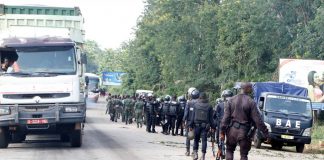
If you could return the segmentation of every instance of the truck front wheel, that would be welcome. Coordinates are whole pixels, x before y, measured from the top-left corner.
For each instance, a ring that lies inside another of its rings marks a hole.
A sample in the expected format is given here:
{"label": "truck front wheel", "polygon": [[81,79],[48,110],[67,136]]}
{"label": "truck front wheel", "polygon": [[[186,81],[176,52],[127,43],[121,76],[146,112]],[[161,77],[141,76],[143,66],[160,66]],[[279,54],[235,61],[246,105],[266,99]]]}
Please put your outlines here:
{"label": "truck front wheel", "polygon": [[255,148],[260,149],[261,147],[261,143],[262,143],[260,138],[258,136],[256,131],[253,139]]}
{"label": "truck front wheel", "polygon": [[20,143],[26,140],[26,135],[25,134],[17,133],[12,133],[11,136],[11,143]]}
{"label": "truck front wheel", "polygon": [[71,133],[70,138],[70,143],[72,147],[81,147],[82,143],[82,131],[80,130],[75,130]]}
{"label": "truck front wheel", "polygon": [[9,135],[8,130],[2,127],[0,129],[0,148],[7,148],[9,143]]}
{"label": "truck front wheel", "polygon": [[305,145],[306,144],[298,144],[297,143],[296,148],[297,153],[303,153]]}
{"label": "truck front wheel", "polygon": [[271,143],[272,148],[276,150],[282,150],[283,144],[279,142],[275,142],[275,141]]}

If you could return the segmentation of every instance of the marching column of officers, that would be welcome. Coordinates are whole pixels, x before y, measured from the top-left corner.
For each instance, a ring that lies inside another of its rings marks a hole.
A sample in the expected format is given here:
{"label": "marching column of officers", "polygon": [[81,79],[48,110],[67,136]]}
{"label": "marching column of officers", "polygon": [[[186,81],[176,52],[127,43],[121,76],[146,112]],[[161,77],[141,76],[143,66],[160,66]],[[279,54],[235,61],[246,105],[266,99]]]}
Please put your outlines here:
{"label": "marching column of officers", "polygon": [[[249,95],[252,91],[252,85],[249,83],[242,83],[241,88],[241,93],[234,96],[231,90],[225,90],[221,93],[222,98],[216,100],[216,105],[214,109],[208,101],[208,97],[204,92],[200,92],[195,88],[189,88],[187,94],[188,100],[183,96],[178,97],[168,95],[163,98],[157,98],[152,94],[148,94],[147,96],[131,97],[128,95],[124,97],[108,94],[106,114],[110,114],[110,120],[116,123],[119,118],[127,125],[133,123],[134,118],[138,128],[142,128],[145,119],[147,133],[156,133],[155,125],[161,125],[163,134],[168,135],[170,134],[174,136],[179,135],[186,137],[186,156],[192,156],[194,160],[198,160],[198,153],[199,143],[201,140],[202,148],[201,150],[202,154],[200,159],[205,160],[205,156],[207,149],[207,138],[209,133],[212,141],[218,143],[218,150],[216,159],[221,159],[226,157],[227,160],[233,160],[233,154],[237,145],[241,146],[240,147],[241,160],[248,160],[248,153],[251,148],[251,142],[256,128],[263,133],[265,139],[269,141],[267,128],[262,120],[259,112],[254,101]],[[222,151],[222,145],[226,138],[226,156]],[[194,139],[193,150],[190,155],[190,141]]]}

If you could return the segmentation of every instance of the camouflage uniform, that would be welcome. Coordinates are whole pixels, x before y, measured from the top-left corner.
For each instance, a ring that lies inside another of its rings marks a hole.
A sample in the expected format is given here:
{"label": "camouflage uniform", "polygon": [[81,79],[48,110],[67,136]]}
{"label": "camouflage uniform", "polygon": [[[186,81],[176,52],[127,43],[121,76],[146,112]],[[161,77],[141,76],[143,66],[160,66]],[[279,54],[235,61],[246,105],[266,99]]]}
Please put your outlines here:
{"label": "camouflage uniform", "polygon": [[128,122],[130,122],[132,118],[132,114],[134,105],[134,101],[132,99],[128,98],[124,100],[124,107],[125,117],[125,121],[126,125],[130,123]]}
{"label": "camouflage uniform", "polygon": [[141,101],[139,101],[135,103],[135,116],[137,124],[137,128],[142,127],[143,116],[144,112],[144,107],[145,103],[144,102],[140,100]]}

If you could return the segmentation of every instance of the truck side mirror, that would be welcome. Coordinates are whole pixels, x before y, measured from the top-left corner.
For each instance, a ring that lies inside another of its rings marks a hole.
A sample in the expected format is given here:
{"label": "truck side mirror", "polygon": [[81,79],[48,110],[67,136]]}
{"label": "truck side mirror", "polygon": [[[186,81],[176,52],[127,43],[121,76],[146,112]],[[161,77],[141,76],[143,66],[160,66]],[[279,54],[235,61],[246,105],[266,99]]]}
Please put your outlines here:
{"label": "truck side mirror", "polygon": [[258,104],[258,108],[261,110],[263,110],[263,101],[259,101]]}
{"label": "truck side mirror", "polygon": [[89,83],[89,77],[87,76],[85,76],[85,81],[87,87]]}
{"label": "truck side mirror", "polygon": [[87,57],[86,53],[82,52],[84,53],[81,53],[81,63],[83,64],[87,64]]}

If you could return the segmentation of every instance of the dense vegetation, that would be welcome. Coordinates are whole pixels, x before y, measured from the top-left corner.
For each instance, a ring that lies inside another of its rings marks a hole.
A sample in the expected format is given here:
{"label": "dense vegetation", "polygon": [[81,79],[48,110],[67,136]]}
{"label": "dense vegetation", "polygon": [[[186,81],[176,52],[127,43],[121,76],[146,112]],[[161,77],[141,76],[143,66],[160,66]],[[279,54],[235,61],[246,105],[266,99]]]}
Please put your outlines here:
{"label": "dense vegetation", "polygon": [[101,50],[95,42],[91,41],[87,42],[86,49],[89,54],[90,62],[88,68],[91,72],[112,71],[123,71],[128,73],[124,80],[122,88],[123,92],[132,92],[136,89],[150,89],[162,94],[183,94],[189,87],[194,86],[209,93],[214,97],[218,95],[219,91],[232,86],[235,81],[278,81],[278,66],[279,58],[324,59],[324,0],[221,0],[174,0],[147,0],[144,14],[139,18],[135,33],[135,39],[125,43],[119,50]]}

